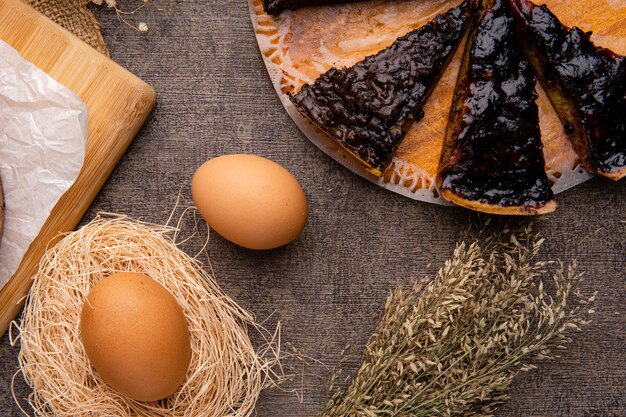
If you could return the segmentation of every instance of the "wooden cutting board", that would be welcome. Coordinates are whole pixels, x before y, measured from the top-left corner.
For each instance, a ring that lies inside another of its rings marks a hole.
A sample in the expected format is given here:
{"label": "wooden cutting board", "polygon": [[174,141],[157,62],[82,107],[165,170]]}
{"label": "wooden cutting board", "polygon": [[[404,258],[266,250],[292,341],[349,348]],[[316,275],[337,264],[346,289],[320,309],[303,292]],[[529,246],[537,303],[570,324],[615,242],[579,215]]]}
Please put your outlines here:
{"label": "wooden cutting board", "polygon": [[16,273],[0,290],[0,335],[4,333],[11,321],[20,310],[31,285],[31,279],[46,248],[57,240],[60,233],[73,230],[149,115],[156,101],[156,94],[153,88],[123,68],[19,0],[0,0],[0,39],[12,46],[25,58],[39,67],[82,99],[88,108],[88,134],[84,165],[75,183],[60,199],[25,255]]}

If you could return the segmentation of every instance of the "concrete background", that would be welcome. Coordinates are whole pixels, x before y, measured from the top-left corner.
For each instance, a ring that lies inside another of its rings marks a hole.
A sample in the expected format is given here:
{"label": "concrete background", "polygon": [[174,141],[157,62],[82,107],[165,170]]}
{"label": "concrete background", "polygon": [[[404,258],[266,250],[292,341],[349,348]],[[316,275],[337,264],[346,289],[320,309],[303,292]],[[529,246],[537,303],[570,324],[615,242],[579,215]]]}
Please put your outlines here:
{"label": "concrete background", "polygon": [[[90,221],[98,211],[116,212],[152,222],[166,222],[182,188],[181,204],[191,206],[190,179],[197,167],[211,157],[234,152],[253,153],[273,159],[291,171],[304,187],[310,207],[309,223],[301,237],[286,247],[267,252],[250,252],[212,235],[209,251],[216,276],[226,292],[262,320],[270,315],[283,323],[283,340],[333,367],[345,345],[351,344],[344,372],[349,375],[357,367],[362,347],[381,315],[386,295],[395,286],[432,273],[447,259],[468,224],[486,218],[459,208],[441,207],[413,201],[378,188],[341,167],[308,142],[283,109],[269,81],[256,44],[245,1],[156,1],[128,20],[148,22],[150,30],[143,35],[121,24],[111,10],[95,9],[113,59],[154,86],[159,94],[156,108],[82,221]],[[498,417],[622,416],[626,407],[625,335],[626,293],[625,184],[596,179],[557,196],[560,207],[555,214],[543,217],[535,226],[547,238],[541,259],[578,260],[580,269],[586,271],[585,293],[599,292],[594,321],[560,360],[541,364],[538,370],[516,377],[511,392],[512,398],[498,410]],[[303,402],[293,394],[274,390],[263,392],[257,408],[259,417],[313,416],[324,404],[326,370],[315,366],[301,382]],[[6,334],[0,341],[0,416],[21,416],[11,394],[11,380],[17,369],[17,347],[11,347]],[[23,403],[30,391],[18,376],[14,392]]]}

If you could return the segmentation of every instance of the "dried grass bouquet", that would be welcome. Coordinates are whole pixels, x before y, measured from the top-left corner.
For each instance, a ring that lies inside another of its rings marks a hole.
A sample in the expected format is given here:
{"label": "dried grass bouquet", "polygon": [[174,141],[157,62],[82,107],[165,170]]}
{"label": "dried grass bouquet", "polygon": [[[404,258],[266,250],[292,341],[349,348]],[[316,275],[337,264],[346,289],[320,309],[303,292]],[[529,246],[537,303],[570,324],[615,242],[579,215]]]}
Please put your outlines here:
{"label": "dried grass bouquet", "polygon": [[[564,347],[569,340],[568,333],[587,324],[586,316],[594,312],[589,305],[595,297],[582,299],[577,288],[581,276],[575,272],[575,263],[567,267],[560,263],[538,262],[534,260],[544,240],[527,229],[518,234],[493,236],[469,245],[459,243],[453,255],[430,283],[422,282],[407,290],[397,289],[388,298],[384,315],[366,346],[362,364],[346,391],[336,391],[319,417],[433,416],[491,416],[495,407],[508,397],[508,389],[516,373],[534,368],[532,361],[556,357],[555,351]],[[555,267],[552,273],[552,295],[547,294],[541,279],[548,267]],[[567,301],[574,297],[575,304],[570,308]]]}

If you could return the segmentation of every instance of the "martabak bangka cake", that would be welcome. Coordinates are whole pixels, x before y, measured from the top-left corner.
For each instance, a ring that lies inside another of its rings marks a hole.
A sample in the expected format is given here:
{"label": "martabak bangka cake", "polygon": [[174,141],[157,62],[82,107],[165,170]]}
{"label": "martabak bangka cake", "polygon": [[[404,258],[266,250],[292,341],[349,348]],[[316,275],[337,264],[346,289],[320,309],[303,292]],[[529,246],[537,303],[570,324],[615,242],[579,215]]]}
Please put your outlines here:
{"label": "martabak bangka cake", "polygon": [[[492,4],[500,10],[509,9],[507,39],[516,34],[517,40],[508,53],[520,61],[519,75],[531,75],[519,80],[520,95],[494,107],[491,115],[483,115],[472,122],[488,124],[489,117],[496,124],[506,119],[520,128],[492,133],[504,141],[495,144],[482,156],[496,162],[488,165],[466,156],[463,164],[456,164],[455,182],[464,168],[467,172],[466,180],[480,177],[475,167],[480,164],[485,184],[474,181],[463,189],[443,189],[443,176],[451,173],[451,164],[443,165],[446,150],[457,156],[478,146],[482,141],[461,141],[460,135],[452,141],[447,135],[450,111],[459,101],[454,94],[465,48],[459,48],[444,59],[437,59],[416,77],[409,71],[395,71],[389,50],[399,52],[398,44],[411,34],[436,35],[427,30],[435,21],[468,3],[457,0],[423,0],[347,2],[341,1],[276,1],[284,5],[293,4],[294,11],[271,16],[266,13],[263,0],[249,0],[257,39],[272,81],[284,106],[299,127],[314,144],[350,170],[385,188],[417,200],[441,203],[446,199],[469,208],[501,214],[543,214],[555,209],[552,195],[585,181],[595,172],[618,180],[624,155],[620,140],[623,129],[623,74],[620,54],[626,53],[626,7],[604,1],[545,0],[547,7],[542,7],[570,36],[575,32],[582,41],[560,43],[563,48],[582,48],[585,52],[569,62],[538,44],[530,47],[532,36],[527,36],[510,8],[520,5],[531,11],[528,0],[507,0]],[[531,55],[530,48],[540,49],[549,65],[581,66],[579,81],[588,83],[568,97],[560,86],[556,95],[541,73],[535,74],[544,85],[536,83],[530,67],[539,65]],[[592,101],[581,104],[592,97],[606,104],[605,108],[595,107],[590,115],[575,111],[576,106],[587,109]],[[405,73],[423,85],[417,94],[405,86]],[[502,75],[502,90],[508,89],[515,73]],[[578,132],[586,130],[597,139],[593,144]],[[463,46],[468,38],[467,23],[458,44]],[[493,25],[485,30],[495,37],[501,26]],[[480,7],[482,0],[472,0],[470,7]],[[582,30],[569,29],[577,24],[584,25]],[[525,139],[524,152],[516,150]],[[451,34],[436,33],[438,40]],[[573,116],[566,120],[563,116],[564,110]],[[606,122],[613,117],[618,121],[612,124]],[[314,3],[321,7],[305,7]],[[417,51],[405,54],[417,56]]]}

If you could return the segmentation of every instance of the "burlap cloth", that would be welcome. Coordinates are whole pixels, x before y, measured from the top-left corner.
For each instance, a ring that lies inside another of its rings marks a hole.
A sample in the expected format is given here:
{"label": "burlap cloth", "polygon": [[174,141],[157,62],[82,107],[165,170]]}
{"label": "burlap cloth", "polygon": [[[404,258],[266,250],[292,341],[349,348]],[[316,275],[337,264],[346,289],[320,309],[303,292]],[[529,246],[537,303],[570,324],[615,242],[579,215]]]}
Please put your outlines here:
{"label": "burlap cloth", "polygon": [[100,52],[108,56],[108,50],[101,33],[100,25],[91,11],[87,9],[87,0],[22,0],[28,3],[43,14],[93,47]]}

